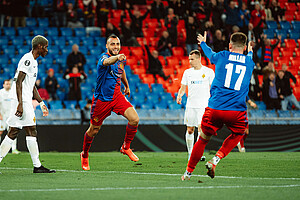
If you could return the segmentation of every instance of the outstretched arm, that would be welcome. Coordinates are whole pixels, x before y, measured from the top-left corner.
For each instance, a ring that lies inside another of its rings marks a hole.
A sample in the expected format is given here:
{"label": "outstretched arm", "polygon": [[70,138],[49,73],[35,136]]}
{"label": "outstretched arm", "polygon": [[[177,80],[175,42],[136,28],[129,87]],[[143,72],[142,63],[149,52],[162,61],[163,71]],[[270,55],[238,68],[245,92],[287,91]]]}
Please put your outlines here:
{"label": "outstretched arm", "polygon": [[108,66],[114,64],[118,61],[121,61],[126,60],[126,56],[123,54],[119,54],[119,55],[108,57],[110,58],[106,58],[103,62],[103,65],[106,66]]}
{"label": "outstretched arm", "polygon": [[212,57],[215,53],[216,52],[212,51],[212,49],[208,46],[207,45],[205,42],[206,42],[206,37],[207,33],[205,30],[204,35],[203,37],[201,34],[198,34],[197,38],[198,42],[198,43],[201,47],[205,55],[207,56],[210,61]]}

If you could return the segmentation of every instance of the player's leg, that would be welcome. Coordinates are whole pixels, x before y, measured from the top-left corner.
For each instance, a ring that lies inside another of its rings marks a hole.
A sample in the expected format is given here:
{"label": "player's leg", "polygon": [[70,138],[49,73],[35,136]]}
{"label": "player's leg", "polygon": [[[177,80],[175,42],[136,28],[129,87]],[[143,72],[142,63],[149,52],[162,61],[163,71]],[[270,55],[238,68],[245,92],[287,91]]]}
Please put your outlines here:
{"label": "player's leg", "polygon": [[239,152],[243,152],[242,153],[246,152],[244,144],[246,139],[249,134],[249,127],[248,126],[245,130],[245,133],[241,140],[237,145],[237,146],[239,150]]}
{"label": "player's leg", "polygon": [[128,107],[124,113],[123,115],[128,121],[127,127],[126,128],[126,132],[123,145],[122,144],[121,150],[120,148],[121,153],[125,154],[133,161],[138,161],[139,159],[132,151],[130,148],[130,145],[135,136],[136,135],[139,121],[139,117],[136,111],[133,107]]}
{"label": "player's leg", "polygon": [[21,152],[17,150],[17,138],[13,141],[12,148],[12,154],[18,154]]}
{"label": "player's leg", "polygon": [[203,117],[201,124],[201,127],[202,131],[199,138],[195,144],[193,148],[191,156],[188,162],[188,163],[185,174],[180,178],[183,180],[189,180],[193,171],[203,155],[205,147],[208,143],[212,135],[216,135],[216,131],[222,127],[222,126],[218,124],[214,124],[214,118],[218,117],[217,113],[215,114],[214,115],[214,110],[207,107]]}
{"label": "player's leg", "polygon": [[186,144],[188,152],[188,160],[189,160],[191,155],[194,144],[194,133],[195,127],[189,126],[187,126],[187,129],[185,137],[186,141]]}
{"label": "player's leg", "polygon": [[39,159],[39,150],[37,140],[37,133],[36,126],[26,126],[28,127],[24,127],[24,129],[26,132],[26,141],[27,147],[29,152],[34,166],[33,173],[55,173],[55,170],[52,170],[48,169],[41,165],[41,163]]}
{"label": "player's leg", "polygon": [[248,125],[247,113],[245,110],[244,112],[238,111],[223,111],[225,116],[226,116],[225,123],[229,130],[231,130],[232,134],[227,137],[224,141],[221,148],[220,148],[216,154],[211,160],[206,163],[206,167],[208,170],[207,174],[212,178],[214,178],[215,172],[215,168],[218,163],[231,152],[233,148],[237,146],[237,145],[243,137],[245,133],[245,130]]}
{"label": "player's leg", "polygon": [[2,160],[7,154],[11,148],[12,146],[13,141],[16,139],[17,135],[20,131],[21,129],[13,127],[9,127],[9,129],[8,133],[5,137],[0,146],[0,163]]}

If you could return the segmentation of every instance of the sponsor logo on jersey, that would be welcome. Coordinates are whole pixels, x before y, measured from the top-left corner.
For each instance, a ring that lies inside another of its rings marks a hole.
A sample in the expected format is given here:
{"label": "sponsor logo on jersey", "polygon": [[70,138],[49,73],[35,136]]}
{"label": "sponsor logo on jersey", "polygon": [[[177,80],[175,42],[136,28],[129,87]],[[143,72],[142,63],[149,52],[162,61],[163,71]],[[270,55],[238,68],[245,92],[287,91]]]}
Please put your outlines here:
{"label": "sponsor logo on jersey", "polygon": [[96,118],[95,116],[94,121],[98,122],[99,120],[97,116]]}
{"label": "sponsor logo on jersey", "polygon": [[29,66],[30,65],[30,61],[28,60],[27,60],[24,62],[25,66]]}

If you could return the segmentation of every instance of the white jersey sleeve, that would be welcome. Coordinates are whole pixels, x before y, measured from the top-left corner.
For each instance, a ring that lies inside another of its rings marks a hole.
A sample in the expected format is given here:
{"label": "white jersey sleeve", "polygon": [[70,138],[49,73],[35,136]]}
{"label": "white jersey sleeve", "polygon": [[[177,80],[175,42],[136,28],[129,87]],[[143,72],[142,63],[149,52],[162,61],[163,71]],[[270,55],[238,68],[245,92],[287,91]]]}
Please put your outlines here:
{"label": "white jersey sleeve", "polygon": [[181,84],[184,85],[188,85],[187,73],[186,72],[188,71],[185,70],[182,77]]}
{"label": "white jersey sleeve", "polygon": [[29,59],[25,57],[24,57],[19,61],[18,70],[23,72],[27,74],[29,73],[32,62],[31,64],[32,61]]}

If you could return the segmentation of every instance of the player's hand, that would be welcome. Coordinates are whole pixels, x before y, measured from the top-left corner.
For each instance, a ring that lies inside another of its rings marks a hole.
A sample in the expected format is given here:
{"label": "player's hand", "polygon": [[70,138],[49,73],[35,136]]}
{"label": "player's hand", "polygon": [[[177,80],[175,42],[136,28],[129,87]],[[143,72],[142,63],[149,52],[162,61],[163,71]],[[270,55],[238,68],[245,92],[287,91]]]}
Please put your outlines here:
{"label": "player's hand", "polygon": [[17,109],[16,113],[14,114],[18,117],[21,118],[23,113],[23,104],[21,103],[19,103]]}
{"label": "player's hand", "polygon": [[120,54],[118,55],[117,56],[119,61],[121,61],[126,60],[126,56],[124,54]]}
{"label": "player's hand", "polygon": [[48,107],[47,109],[46,105],[43,105],[42,108],[43,115],[44,117],[48,116],[49,112]]}
{"label": "player's hand", "polygon": [[0,115],[0,120],[3,120],[3,118],[1,114]]}
{"label": "player's hand", "polygon": [[201,34],[198,34],[197,38],[199,46],[201,43],[202,42],[206,42],[206,39],[207,33],[205,30],[204,35],[203,37]]}
{"label": "player's hand", "polygon": [[250,104],[251,107],[256,108],[257,108],[257,104],[251,101]]}
{"label": "player's hand", "polygon": [[125,87],[124,91],[124,95],[128,95],[129,98],[130,96],[130,88],[129,87]]}
{"label": "player's hand", "polygon": [[176,100],[177,104],[179,104],[180,105],[182,100],[182,99],[183,98],[178,96]]}
{"label": "player's hand", "polygon": [[248,52],[252,52],[253,51],[252,46],[252,41],[249,41],[248,44]]}

